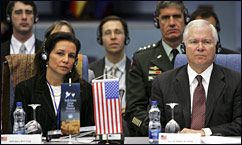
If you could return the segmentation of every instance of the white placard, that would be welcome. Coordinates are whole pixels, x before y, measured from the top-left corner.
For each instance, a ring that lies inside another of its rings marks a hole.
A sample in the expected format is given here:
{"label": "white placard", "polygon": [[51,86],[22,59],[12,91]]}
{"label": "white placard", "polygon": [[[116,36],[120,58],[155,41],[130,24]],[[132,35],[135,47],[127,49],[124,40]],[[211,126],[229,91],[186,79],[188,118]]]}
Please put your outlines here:
{"label": "white placard", "polygon": [[159,136],[159,144],[200,144],[201,142],[201,134],[199,133],[160,133]]}
{"label": "white placard", "polygon": [[25,135],[9,134],[1,134],[1,144],[42,144],[42,136],[41,134]]}

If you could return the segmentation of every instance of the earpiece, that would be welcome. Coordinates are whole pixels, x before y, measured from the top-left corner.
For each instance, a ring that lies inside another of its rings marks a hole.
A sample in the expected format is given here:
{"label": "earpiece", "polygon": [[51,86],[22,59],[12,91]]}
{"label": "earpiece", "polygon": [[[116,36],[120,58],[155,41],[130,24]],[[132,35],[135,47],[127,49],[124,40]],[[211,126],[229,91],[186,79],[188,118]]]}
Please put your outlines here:
{"label": "earpiece", "polygon": [[45,61],[47,61],[48,57],[46,52],[44,50],[41,55],[41,58]]}
{"label": "earpiece", "polygon": [[154,15],[153,25],[154,23],[154,25],[157,29],[161,27],[159,25],[159,21]]}
{"label": "earpiece", "polygon": [[128,32],[126,36],[125,34],[125,39],[124,44],[127,45],[128,45],[130,41],[129,34]]}
{"label": "earpiece", "polygon": [[11,23],[11,19],[9,15],[6,17],[6,21],[9,23]]}
{"label": "earpiece", "polygon": [[222,46],[220,42],[220,38],[216,45],[216,52],[217,54],[221,52],[222,48]]}
{"label": "earpiece", "polygon": [[36,15],[34,19],[34,23],[37,23],[39,20],[38,15]]}
{"label": "earpiece", "polygon": [[76,56],[74,64],[74,66],[76,66],[78,62],[78,57]]}
{"label": "earpiece", "polygon": [[98,26],[97,35],[97,40],[98,44],[102,45],[103,44],[100,31],[99,29],[100,29]]}

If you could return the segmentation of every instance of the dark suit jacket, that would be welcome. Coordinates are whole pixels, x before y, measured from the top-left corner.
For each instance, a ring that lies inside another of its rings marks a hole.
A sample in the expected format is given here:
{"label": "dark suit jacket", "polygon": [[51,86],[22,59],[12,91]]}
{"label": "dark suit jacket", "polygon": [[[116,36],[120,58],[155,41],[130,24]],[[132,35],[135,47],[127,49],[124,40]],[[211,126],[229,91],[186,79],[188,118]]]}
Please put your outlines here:
{"label": "dark suit jacket", "polygon": [[[241,135],[241,73],[237,72],[218,65],[214,64],[209,84],[208,92],[206,102],[206,111],[205,128],[210,128],[213,134],[219,133],[223,135],[230,136],[234,135],[239,136]],[[152,94],[150,100],[154,101],[158,101],[158,106],[161,111],[161,124],[163,128],[162,132],[164,132],[164,128],[166,124],[171,118],[171,109],[165,104],[170,102],[179,103],[179,105],[175,107],[174,112],[175,120],[179,123],[181,130],[184,128],[190,128],[191,120],[191,104],[189,83],[187,69],[187,65],[178,68],[164,73],[160,75],[153,81]],[[146,134],[148,133],[147,129],[148,125],[148,118],[146,118],[143,127],[145,128],[142,133]]]}
{"label": "dark suit jacket", "polygon": [[[94,73],[96,78],[102,75],[104,75],[103,73],[105,66],[105,58],[103,58],[99,60],[95,62],[94,62],[89,65],[89,69],[93,70]],[[125,71],[126,75],[126,89],[127,87],[127,82],[128,70],[130,69],[131,61],[127,56],[126,58],[126,62],[125,66],[126,64],[125,68],[126,72]]]}
{"label": "dark suit jacket", "polygon": [[126,103],[127,101],[126,110],[126,116],[125,114],[126,119],[132,130],[136,132],[136,136],[140,136],[139,132],[140,126],[144,120],[147,114],[147,108],[149,104],[149,99],[151,95],[151,90],[153,78],[154,78],[158,75],[161,74],[166,71],[169,70],[173,69],[173,65],[169,59],[160,40],[160,41],[155,44],[154,43],[151,47],[144,50],[140,50],[134,53],[133,60],[130,71],[129,72],[128,83],[128,87],[126,97]]}
{"label": "dark suit jacket", "polygon": [[[11,113],[11,122],[13,126],[13,111],[15,110],[16,106],[16,102],[21,101],[19,102],[23,102],[23,108],[26,113],[26,117],[25,121],[26,123],[33,119],[33,110],[27,105],[30,104],[41,104],[41,106],[36,109],[36,118],[37,120],[41,125],[44,137],[47,133],[47,131],[57,129],[57,117],[56,119],[50,92],[46,82],[46,80],[47,79],[43,78],[34,77],[20,83],[16,86],[15,97],[13,107]],[[95,125],[94,120],[94,110],[93,105],[92,88],[90,84],[86,82],[81,82],[80,85],[80,93],[81,91],[80,98],[81,102],[80,107],[80,125],[83,126],[91,126]]]}

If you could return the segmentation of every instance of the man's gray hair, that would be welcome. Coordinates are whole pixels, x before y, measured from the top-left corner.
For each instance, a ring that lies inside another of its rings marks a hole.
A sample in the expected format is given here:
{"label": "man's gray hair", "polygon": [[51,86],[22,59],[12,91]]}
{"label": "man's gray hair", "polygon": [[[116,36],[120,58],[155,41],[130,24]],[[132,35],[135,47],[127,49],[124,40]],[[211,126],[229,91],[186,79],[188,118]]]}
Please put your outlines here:
{"label": "man's gray hair", "polygon": [[215,42],[215,46],[219,40],[218,34],[216,29],[213,25],[208,22],[209,21],[198,19],[200,20],[194,20],[188,23],[188,24],[185,28],[183,35],[183,42],[185,43],[188,36],[188,33],[190,29],[191,28],[195,26],[198,27],[202,27],[206,25],[206,26],[210,26],[211,30],[212,30],[212,34],[214,38]]}

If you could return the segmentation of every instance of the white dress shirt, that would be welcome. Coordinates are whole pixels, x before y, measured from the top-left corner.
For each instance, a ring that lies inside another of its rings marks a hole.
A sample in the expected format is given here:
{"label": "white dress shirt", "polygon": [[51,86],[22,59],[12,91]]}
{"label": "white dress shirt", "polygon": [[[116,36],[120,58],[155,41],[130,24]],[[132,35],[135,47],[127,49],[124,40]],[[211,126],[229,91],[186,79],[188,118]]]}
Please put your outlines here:
{"label": "white dress shirt", "polygon": [[[35,36],[33,33],[32,35],[28,40],[24,42],[24,44],[27,50],[26,49],[26,54],[35,54]],[[20,48],[22,44],[20,41],[19,41],[12,35],[11,39],[10,48],[10,54],[19,54]]]}

